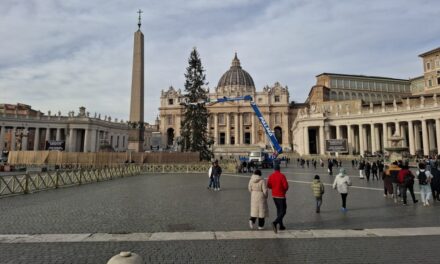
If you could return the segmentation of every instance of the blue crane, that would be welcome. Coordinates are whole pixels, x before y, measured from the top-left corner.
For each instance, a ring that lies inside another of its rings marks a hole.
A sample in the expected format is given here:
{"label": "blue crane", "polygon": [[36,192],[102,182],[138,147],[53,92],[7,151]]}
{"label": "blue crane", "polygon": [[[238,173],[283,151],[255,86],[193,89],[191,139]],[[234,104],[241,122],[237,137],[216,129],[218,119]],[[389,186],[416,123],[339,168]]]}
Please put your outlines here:
{"label": "blue crane", "polygon": [[261,112],[256,104],[253,100],[252,96],[248,95],[243,96],[235,97],[232,98],[226,97],[217,98],[213,99],[201,100],[197,102],[181,103],[183,105],[191,105],[210,104],[239,101],[249,101],[251,106],[263,127],[266,134],[270,140],[272,147],[274,151],[275,158],[282,153],[282,148],[279,144],[276,138],[274,132],[270,128],[268,124],[261,113]]}

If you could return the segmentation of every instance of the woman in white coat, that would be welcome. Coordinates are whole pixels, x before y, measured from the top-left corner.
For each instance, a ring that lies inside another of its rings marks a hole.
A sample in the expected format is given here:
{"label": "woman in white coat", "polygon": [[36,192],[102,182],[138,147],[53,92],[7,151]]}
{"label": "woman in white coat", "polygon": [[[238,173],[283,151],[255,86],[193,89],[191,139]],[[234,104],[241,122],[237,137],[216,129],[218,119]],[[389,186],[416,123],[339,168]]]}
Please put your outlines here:
{"label": "woman in white coat", "polygon": [[248,185],[248,189],[251,194],[250,214],[249,225],[252,230],[258,217],[258,229],[260,230],[264,229],[265,217],[268,217],[268,208],[267,201],[268,193],[266,184],[265,180],[261,176],[261,171],[256,169],[250,180]]}
{"label": "woman in white coat", "polygon": [[336,177],[333,184],[333,189],[337,189],[337,191],[341,194],[342,202],[342,206],[341,211],[346,212],[347,210],[346,205],[346,201],[348,193],[348,186],[351,186],[351,182],[349,177],[346,174],[346,172],[344,168],[340,168],[339,174]]}

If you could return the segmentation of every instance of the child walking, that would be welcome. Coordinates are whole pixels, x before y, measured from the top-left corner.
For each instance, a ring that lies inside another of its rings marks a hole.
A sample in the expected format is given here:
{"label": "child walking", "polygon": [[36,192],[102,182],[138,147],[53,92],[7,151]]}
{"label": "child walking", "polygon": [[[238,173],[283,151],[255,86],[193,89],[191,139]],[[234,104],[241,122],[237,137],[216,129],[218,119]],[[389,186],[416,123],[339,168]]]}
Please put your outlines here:
{"label": "child walking", "polygon": [[311,186],[313,193],[316,199],[316,213],[320,213],[320,208],[322,204],[322,197],[324,193],[324,186],[320,181],[320,177],[319,175],[315,175],[312,183]]}

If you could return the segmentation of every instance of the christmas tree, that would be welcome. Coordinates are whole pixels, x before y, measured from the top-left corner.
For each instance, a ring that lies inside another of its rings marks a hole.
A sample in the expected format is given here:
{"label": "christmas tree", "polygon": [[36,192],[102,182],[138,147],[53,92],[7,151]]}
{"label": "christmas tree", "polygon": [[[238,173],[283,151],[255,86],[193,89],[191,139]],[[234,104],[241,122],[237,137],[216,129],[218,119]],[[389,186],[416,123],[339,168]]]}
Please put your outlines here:
{"label": "christmas tree", "polygon": [[[208,135],[208,124],[209,114],[204,103],[198,104],[185,104],[184,115],[181,124],[181,139],[179,143],[181,146],[182,151],[186,151],[199,152],[201,160],[209,160],[213,157],[210,147],[213,142]],[[185,77],[186,78],[184,100],[187,102],[198,102],[207,100],[208,92],[205,88],[206,82],[206,78],[199,54],[194,47],[188,60],[189,65],[186,70]]]}

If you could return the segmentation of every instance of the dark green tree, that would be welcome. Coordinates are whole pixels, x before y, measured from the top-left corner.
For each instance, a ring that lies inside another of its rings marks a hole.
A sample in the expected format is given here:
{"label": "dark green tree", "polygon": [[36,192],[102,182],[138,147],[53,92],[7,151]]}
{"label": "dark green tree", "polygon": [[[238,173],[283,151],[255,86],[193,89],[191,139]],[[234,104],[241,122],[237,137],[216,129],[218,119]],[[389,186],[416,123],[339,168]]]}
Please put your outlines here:
{"label": "dark green tree", "polygon": [[[209,160],[213,157],[210,147],[213,142],[208,135],[208,127],[209,113],[204,103],[197,104],[184,104],[184,116],[181,122],[181,135],[182,137],[179,143],[181,146],[182,151],[188,151],[199,152],[201,160]],[[185,102],[193,103],[207,100],[208,92],[205,86],[207,83],[199,53],[197,51],[194,47],[188,60],[189,65],[186,69],[185,78],[185,91],[184,98]]]}

